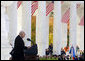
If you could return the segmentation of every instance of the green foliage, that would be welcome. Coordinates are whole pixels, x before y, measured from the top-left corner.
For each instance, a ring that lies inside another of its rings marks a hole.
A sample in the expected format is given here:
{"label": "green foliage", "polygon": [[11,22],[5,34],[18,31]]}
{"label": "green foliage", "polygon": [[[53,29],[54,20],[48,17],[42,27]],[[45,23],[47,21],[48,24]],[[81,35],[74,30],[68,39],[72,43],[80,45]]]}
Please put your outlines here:
{"label": "green foliage", "polygon": [[67,46],[69,46],[69,29],[67,29]]}
{"label": "green foliage", "polygon": [[53,44],[53,33],[49,33],[49,46],[52,42]]}
{"label": "green foliage", "polygon": [[55,12],[51,12],[50,15],[50,17],[53,17],[54,13]]}
{"label": "green foliage", "polygon": [[[50,23],[49,26],[49,46],[52,42],[53,44],[53,23]],[[53,14],[53,12],[50,13]],[[51,19],[51,21],[52,21],[52,20]]]}
{"label": "green foliage", "polygon": [[50,33],[53,33],[53,25],[50,25],[49,28]]}
{"label": "green foliage", "polygon": [[58,58],[57,58],[51,57],[53,58],[41,58],[38,60],[58,60]]}
{"label": "green foliage", "polygon": [[[33,19],[32,21],[31,30],[31,40],[35,41],[33,42],[36,43],[36,23]],[[32,43],[31,42],[31,44],[32,44]]]}

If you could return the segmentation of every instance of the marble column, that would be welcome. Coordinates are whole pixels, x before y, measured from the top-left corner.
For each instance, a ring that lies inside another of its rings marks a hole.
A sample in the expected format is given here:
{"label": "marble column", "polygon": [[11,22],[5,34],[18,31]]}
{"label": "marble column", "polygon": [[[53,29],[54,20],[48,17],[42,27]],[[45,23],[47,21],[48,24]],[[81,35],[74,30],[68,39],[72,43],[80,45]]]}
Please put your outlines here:
{"label": "marble column", "polygon": [[26,47],[27,46],[31,46],[31,42],[26,40],[28,38],[32,39],[31,38],[31,1],[23,1],[22,6],[22,30],[25,31],[26,35],[24,39]]}
{"label": "marble column", "polygon": [[49,46],[49,13],[47,17],[46,15],[46,21],[47,25],[46,23],[46,31],[47,29],[46,33],[47,31],[46,36],[47,36],[46,39],[47,37],[46,44],[46,48],[50,47]]}
{"label": "marble column", "polygon": [[84,50],[84,26],[80,26],[79,24],[80,20],[77,25],[77,45],[78,45],[80,50]]}
{"label": "marble column", "polygon": [[13,47],[14,45],[14,41],[17,35],[17,1],[15,1],[12,5],[7,8],[7,13],[9,17],[9,38],[8,36],[9,40],[9,41],[12,45]]}
{"label": "marble column", "polygon": [[18,13],[17,17],[18,15],[17,19],[18,17],[17,22],[18,20],[17,29],[17,34],[19,34],[19,33],[22,29],[22,3],[18,9],[17,10],[17,15]]}
{"label": "marble column", "polygon": [[84,50],[84,26],[80,26],[80,41],[79,46],[80,44],[79,48],[80,46],[80,50]]}
{"label": "marble column", "polygon": [[39,1],[38,4],[38,11],[36,19],[36,42],[38,46],[38,54],[41,56],[45,55],[45,48],[46,50],[48,43],[47,45],[48,41],[48,20],[46,20],[46,1]]}
{"label": "marble column", "polygon": [[[78,15],[77,18],[77,45],[79,46],[80,50],[84,50],[84,26],[79,25],[80,21],[81,21],[81,17],[84,16],[84,4],[80,4],[83,5],[83,6],[78,9],[77,10]],[[80,14],[81,14],[81,15],[80,16]]]}
{"label": "marble column", "polygon": [[[9,54],[11,50],[11,45],[10,47],[8,37],[9,27],[9,19],[10,19],[7,14],[6,10],[8,7],[8,6],[12,4],[12,2],[8,2],[4,1],[2,2],[1,3],[1,60],[8,60],[10,58],[10,54]],[[9,4],[8,5],[8,3],[9,3]]]}
{"label": "marble column", "polygon": [[71,2],[70,11],[70,42],[69,40],[70,46],[69,44],[70,47],[73,46],[75,50],[76,53],[76,48],[77,36],[77,16],[76,7],[76,3],[75,2]]}
{"label": "marble column", "polygon": [[62,32],[62,28],[61,17],[61,2],[59,1],[54,1],[54,16],[53,29],[53,54],[55,54],[60,55],[61,53],[62,41],[62,34],[61,36]]}
{"label": "marble column", "polygon": [[62,48],[66,47],[67,45],[67,23],[62,23]]}

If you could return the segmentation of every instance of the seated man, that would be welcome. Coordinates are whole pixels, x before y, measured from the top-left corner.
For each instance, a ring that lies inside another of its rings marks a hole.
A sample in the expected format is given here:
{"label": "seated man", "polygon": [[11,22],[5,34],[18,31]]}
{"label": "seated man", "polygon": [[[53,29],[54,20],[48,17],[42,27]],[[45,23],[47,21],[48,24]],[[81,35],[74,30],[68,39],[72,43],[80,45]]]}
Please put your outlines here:
{"label": "seated man", "polygon": [[53,51],[53,45],[52,42],[50,46],[49,44],[49,54],[52,55]]}
{"label": "seated man", "polygon": [[12,55],[12,60],[24,60],[24,49],[28,49],[27,48],[24,44],[23,38],[25,37],[25,32],[23,31],[21,31],[18,36],[17,36],[15,40],[14,47],[10,54]]}

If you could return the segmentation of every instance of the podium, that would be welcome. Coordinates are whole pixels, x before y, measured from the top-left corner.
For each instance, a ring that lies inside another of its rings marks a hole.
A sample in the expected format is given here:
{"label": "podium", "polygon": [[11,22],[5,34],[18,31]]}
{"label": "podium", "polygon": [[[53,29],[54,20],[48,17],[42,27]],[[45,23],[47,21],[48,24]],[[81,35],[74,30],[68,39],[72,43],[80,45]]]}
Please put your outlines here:
{"label": "podium", "polygon": [[37,44],[34,45],[28,49],[26,49],[24,50],[25,60],[38,60],[39,55],[38,57],[37,53],[38,54]]}

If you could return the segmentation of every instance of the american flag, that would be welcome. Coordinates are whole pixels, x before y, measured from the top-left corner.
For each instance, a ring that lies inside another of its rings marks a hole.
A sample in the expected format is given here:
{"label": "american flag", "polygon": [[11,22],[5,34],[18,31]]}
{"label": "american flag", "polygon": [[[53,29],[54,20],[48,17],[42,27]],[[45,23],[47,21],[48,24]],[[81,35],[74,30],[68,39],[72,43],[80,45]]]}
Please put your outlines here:
{"label": "american flag", "polygon": [[70,15],[70,7],[65,13],[62,18],[62,22],[67,23],[70,18],[69,19]]}
{"label": "american flag", "polygon": [[[46,8],[46,17],[51,11],[52,13],[52,11],[54,8],[54,1],[53,1],[47,5]],[[65,1],[61,1],[61,4],[65,3],[63,2]]]}
{"label": "american flag", "polygon": [[35,3],[39,1],[33,1],[31,5],[35,4]]}
{"label": "american flag", "polygon": [[34,1],[32,4],[31,9],[31,14],[33,15],[38,8],[38,1]]}
{"label": "american flag", "polygon": [[22,3],[22,1],[18,1],[17,4],[17,10],[19,8]]}
{"label": "american flag", "polygon": [[[54,8],[54,1],[53,1],[47,5],[46,8],[46,17]],[[38,1],[33,1],[31,5],[31,10],[32,16],[38,8]],[[18,9],[22,3],[22,1],[18,1],[17,6]],[[65,2],[63,1],[61,1],[61,4]]]}
{"label": "american flag", "polygon": [[[32,11],[31,10],[32,16],[38,8],[38,1],[33,1],[31,5],[31,9]],[[18,1],[17,4],[17,10],[19,8],[22,3],[22,1]]]}
{"label": "american flag", "polygon": [[[60,20],[64,23],[68,23],[68,22],[70,19],[70,7],[64,14],[62,17],[62,20]],[[77,8],[81,7],[80,6],[80,4],[77,4]]]}
{"label": "american flag", "polygon": [[65,3],[63,2],[65,1],[61,1],[61,4]]}
{"label": "american flag", "polygon": [[[53,1],[47,5],[46,8],[46,16],[54,9],[53,5],[54,5]],[[31,14],[32,12],[32,16],[38,8],[38,1],[34,1],[32,4],[31,8],[32,10]]]}
{"label": "american flag", "polygon": [[81,19],[81,20],[79,24],[79,25],[84,26],[84,15]]}
{"label": "american flag", "polygon": [[46,8],[46,17],[54,8],[54,1],[53,1],[47,5]]}

